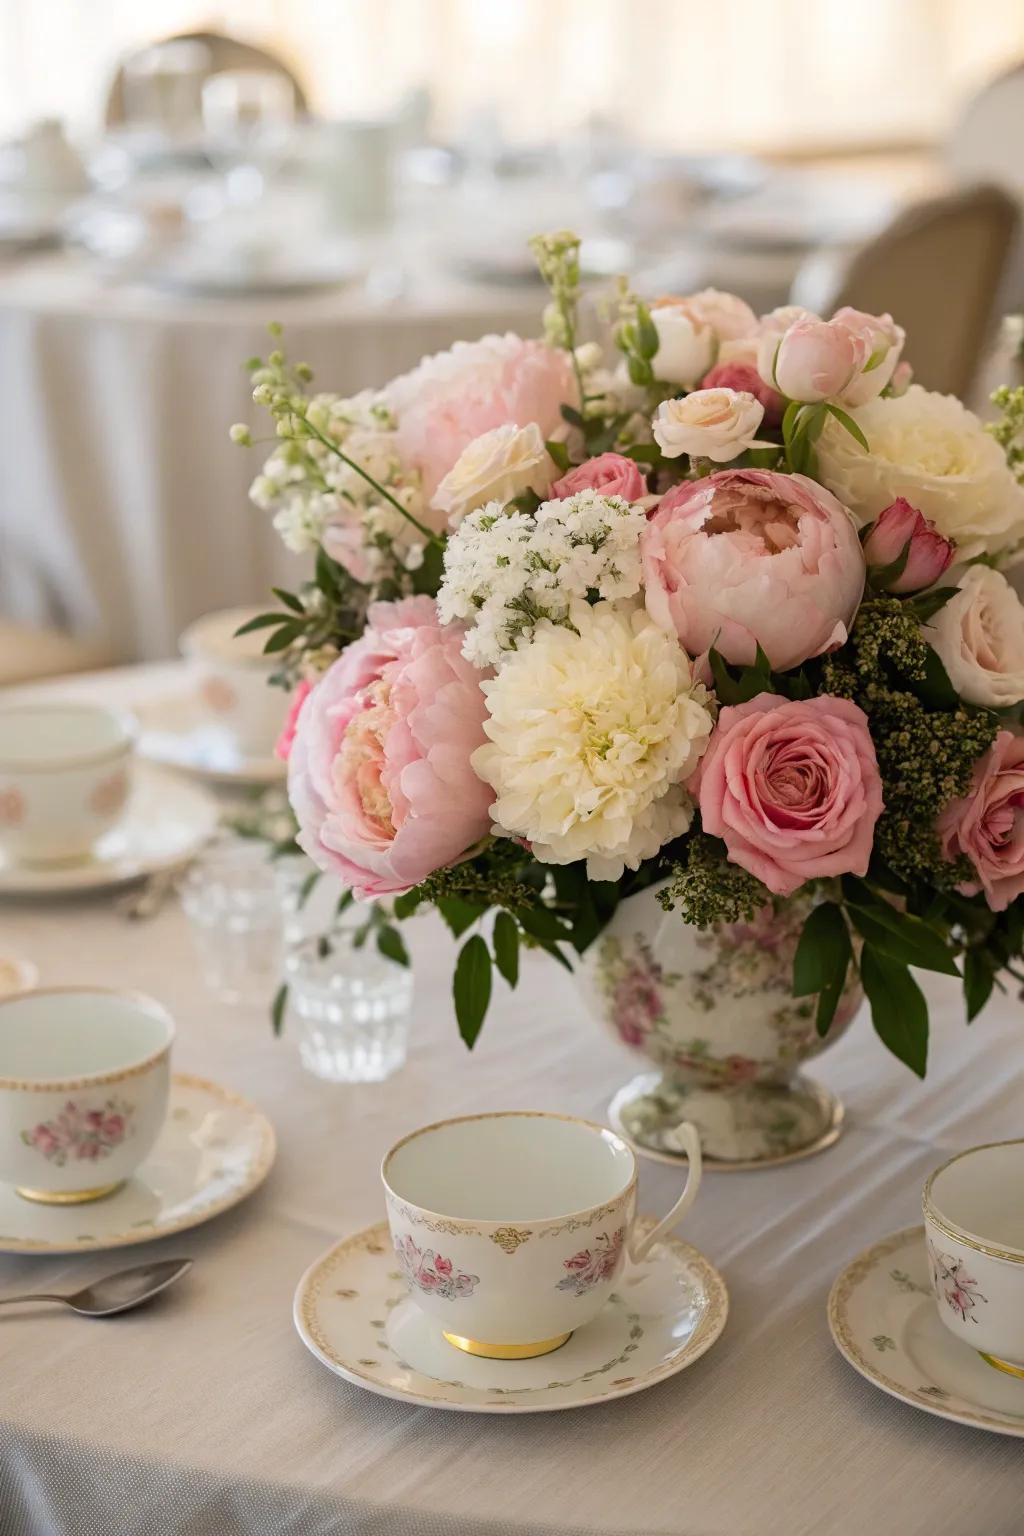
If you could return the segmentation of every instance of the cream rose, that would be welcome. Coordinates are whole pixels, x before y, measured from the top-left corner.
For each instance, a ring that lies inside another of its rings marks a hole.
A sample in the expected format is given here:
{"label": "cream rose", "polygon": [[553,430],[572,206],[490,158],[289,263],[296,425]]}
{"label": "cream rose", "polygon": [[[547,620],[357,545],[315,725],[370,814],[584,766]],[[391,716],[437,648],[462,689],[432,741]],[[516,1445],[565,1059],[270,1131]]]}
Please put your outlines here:
{"label": "cream rose", "polygon": [[764,407],[753,394],[724,387],[697,390],[683,398],[665,401],[659,407],[653,421],[653,436],[666,458],[675,458],[685,453],[693,457],[704,457],[719,463],[731,461],[747,449],[757,446],[756,435],[764,415]]}
{"label": "cream rose", "polygon": [[939,655],[958,694],[969,703],[992,708],[1010,707],[1024,700],[1024,606],[1004,576],[990,567],[978,565],[969,567],[958,582],[959,591],[939,610],[925,631],[929,641]]}
{"label": "cream rose", "polygon": [[686,388],[693,388],[711,366],[716,352],[716,335],[710,324],[689,308],[687,300],[670,298],[656,301],[650,308],[651,318],[657,332],[659,345],[652,365],[657,379]]}
{"label": "cream rose", "polygon": [[759,323],[757,317],[749,305],[737,295],[712,288],[707,288],[687,297],[685,301],[688,313],[702,323],[711,327],[720,342],[733,341],[756,335]]}
{"label": "cream rose", "polygon": [[867,452],[838,421],[829,419],[817,443],[819,478],[853,514],[859,526],[874,521],[892,503],[902,496],[922,513],[943,537],[954,540],[960,560],[1009,549],[1024,538],[1024,493],[1007,466],[1003,451],[977,420],[957,399],[912,385],[900,398],[881,398],[851,412],[870,445]]}
{"label": "cream rose", "polygon": [[453,466],[440,482],[431,501],[432,508],[443,513],[451,526],[456,526],[466,514],[491,501],[506,503],[530,489],[543,497],[554,478],[555,467],[547,452],[539,426],[531,423],[521,428],[511,424],[497,427],[474,439],[464,448]]}

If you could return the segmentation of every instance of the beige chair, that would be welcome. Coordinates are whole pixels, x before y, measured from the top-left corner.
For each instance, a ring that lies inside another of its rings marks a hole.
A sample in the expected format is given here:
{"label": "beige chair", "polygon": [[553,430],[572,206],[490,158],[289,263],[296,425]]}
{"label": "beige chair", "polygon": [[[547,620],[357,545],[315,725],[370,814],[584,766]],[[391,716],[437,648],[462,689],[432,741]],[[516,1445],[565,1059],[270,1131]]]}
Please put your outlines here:
{"label": "beige chair", "polygon": [[35,681],[68,673],[95,670],[112,664],[113,658],[109,650],[100,643],[71,636],[55,630],[37,628],[19,624],[0,618],[0,687]]}
{"label": "beige chair", "polygon": [[1020,63],[986,85],[968,104],[955,125],[946,145],[945,158],[953,177],[960,182],[984,182],[999,185],[1024,201],[1024,63]]}
{"label": "beige chair", "polygon": [[290,81],[294,90],[296,115],[302,116],[307,110],[307,97],[302,85],[289,65],[270,51],[227,35],[213,32],[180,33],[152,43],[122,61],[109,89],[105,111],[105,120],[108,127],[122,126],[129,118],[126,101],[125,77],[133,59],[168,45],[191,45],[205,76],[229,70],[246,69],[279,72]]}
{"label": "beige chair", "polygon": [[844,260],[830,255],[812,258],[796,277],[791,298],[826,316],[845,304],[870,313],[890,312],[908,332],[904,354],[913,365],[916,381],[930,389],[966,397],[996,324],[1007,305],[1006,282],[1013,269],[1021,216],[1015,199],[995,186],[977,186],[927,201],[903,211],[875,239]]}

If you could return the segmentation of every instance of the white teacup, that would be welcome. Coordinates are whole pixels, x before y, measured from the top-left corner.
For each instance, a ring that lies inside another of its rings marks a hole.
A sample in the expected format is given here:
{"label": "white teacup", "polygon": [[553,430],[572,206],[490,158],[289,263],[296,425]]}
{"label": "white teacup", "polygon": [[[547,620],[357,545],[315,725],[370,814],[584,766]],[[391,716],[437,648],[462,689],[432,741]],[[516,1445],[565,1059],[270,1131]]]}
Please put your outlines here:
{"label": "white teacup", "polygon": [[57,862],[85,857],[101,837],[119,821],[129,799],[135,727],[128,716],[85,702],[0,705],[0,848],[13,862],[34,863]]}
{"label": "white teacup", "polygon": [[170,1052],[175,1029],[169,1013],[156,1001],[135,992],[71,987],[39,990],[0,999],[0,1182],[11,1184],[25,1198],[49,1204],[77,1204],[109,1194],[128,1178],[153,1148],[166,1114],[170,1079]]}
{"label": "white teacup", "polygon": [[268,682],[278,663],[277,657],[262,654],[267,632],[259,630],[239,637],[236,631],[258,613],[258,609],[238,608],[209,613],[192,624],[180,637],[180,650],[196,672],[198,694],[209,719],[227,729],[240,753],[248,757],[271,757],[288,711],[288,693]]}
{"label": "white teacup", "polygon": [[954,1156],[931,1175],[924,1186],[923,1209],[933,1285],[941,1321],[958,1338],[971,1345],[989,1364],[1024,1378],[1024,1140],[977,1146]]}
{"label": "white teacup", "polygon": [[397,1259],[416,1304],[440,1323],[445,1339],[467,1353],[501,1359],[529,1358],[555,1350],[602,1309],[627,1257],[638,1264],[656,1240],[677,1225],[695,1198],[701,1175],[700,1139],[692,1125],[679,1132],[690,1161],[686,1187],[668,1215],[643,1239],[634,1234],[638,1162],[628,1144],[609,1130],[582,1119],[538,1112],[508,1112],[461,1117],[426,1127],[402,1139],[384,1156],[382,1171],[390,1229]]}

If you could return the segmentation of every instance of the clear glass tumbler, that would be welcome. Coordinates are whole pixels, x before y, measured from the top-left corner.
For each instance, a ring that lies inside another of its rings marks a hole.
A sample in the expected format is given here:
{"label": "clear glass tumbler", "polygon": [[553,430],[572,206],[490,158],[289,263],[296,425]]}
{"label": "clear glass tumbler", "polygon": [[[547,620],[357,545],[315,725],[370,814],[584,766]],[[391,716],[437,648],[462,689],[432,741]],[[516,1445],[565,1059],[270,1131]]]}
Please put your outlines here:
{"label": "clear glass tumbler", "polygon": [[284,917],[278,880],[265,840],[227,836],[217,839],[193,862],[181,886],[181,903],[190,921],[203,980],[226,1003],[259,1005],[269,1008],[280,978],[284,944]]}
{"label": "clear glass tumbler", "polygon": [[410,970],[378,954],[371,934],[361,948],[352,943],[356,924],[341,926],[327,937],[308,939],[290,949],[284,961],[284,976],[288,986],[287,1031],[295,1034],[302,1063],[311,1074],[330,1081],[350,1083],[383,1081],[405,1064],[413,985]]}

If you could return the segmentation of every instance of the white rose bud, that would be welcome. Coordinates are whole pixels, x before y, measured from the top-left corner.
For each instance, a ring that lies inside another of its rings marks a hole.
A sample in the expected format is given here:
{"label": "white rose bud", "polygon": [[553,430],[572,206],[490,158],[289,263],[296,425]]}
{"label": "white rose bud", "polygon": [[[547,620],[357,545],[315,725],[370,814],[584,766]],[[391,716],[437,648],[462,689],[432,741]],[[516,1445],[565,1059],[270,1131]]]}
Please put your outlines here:
{"label": "white rose bud", "polygon": [[953,687],[966,702],[985,707],[1000,708],[1012,706],[1024,700],[1024,607],[1004,575],[989,566],[975,565],[967,568],[958,583],[959,591],[936,613],[924,634],[943,662]]}
{"label": "white rose bud", "polygon": [[686,388],[696,385],[713,364],[716,350],[716,335],[710,325],[688,310],[684,300],[664,300],[651,305],[650,315],[658,336],[658,350],[652,362],[654,373],[657,379]]}
{"label": "white rose bud", "polygon": [[431,502],[432,508],[445,514],[451,526],[456,526],[465,515],[492,500],[506,503],[530,489],[543,497],[555,477],[555,468],[547,452],[542,434],[535,422],[521,428],[511,424],[495,428],[470,442],[437,487]]}
{"label": "white rose bud", "polygon": [[727,388],[714,388],[694,392],[683,398],[663,402],[653,420],[653,435],[665,458],[675,458],[685,453],[695,458],[707,458],[719,463],[730,461],[749,448],[764,446],[755,440],[764,415],[764,407],[752,394]]}

